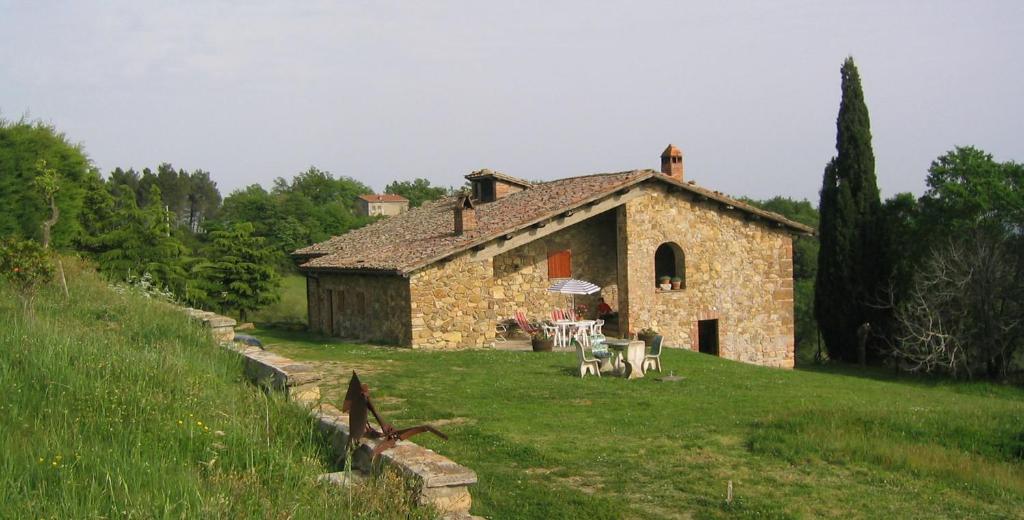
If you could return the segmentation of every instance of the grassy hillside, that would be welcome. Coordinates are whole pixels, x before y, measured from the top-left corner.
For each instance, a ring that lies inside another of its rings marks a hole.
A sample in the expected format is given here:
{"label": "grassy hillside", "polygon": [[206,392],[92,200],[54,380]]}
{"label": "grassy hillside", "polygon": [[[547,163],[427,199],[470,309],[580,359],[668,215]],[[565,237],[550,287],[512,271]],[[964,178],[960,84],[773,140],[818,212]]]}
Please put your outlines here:
{"label": "grassy hillside", "polygon": [[[481,482],[474,489],[474,512],[497,518],[622,518],[735,517],[932,518],[940,517],[1011,518],[1024,516],[1024,390],[1009,387],[900,378],[882,372],[781,370],[758,367],[673,349],[664,354],[664,368],[686,378],[678,382],[574,377],[575,354],[489,351],[431,352],[341,344],[317,338],[274,331],[256,331],[276,350],[294,358],[313,360],[342,384],[348,369],[359,369],[386,417],[403,426],[436,420],[452,440],[445,442],[425,436],[416,439],[477,471]],[[729,480],[734,483],[735,501],[725,503]],[[325,395],[340,399],[341,386]]]}
{"label": "grassy hillside", "polygon": [[[273,396],[266,396],[240,378],[240,359],[213,346],[201,329],[186,322],[182,312],[139,295],[114,293],[92,273],[72,264],[69,268],[71,303],[54,291],[39,296],[33,315],[23,316],[13,296],[0,286],[0,411],[0,518],[90,518],[94,517],[179,518],[309,518],[346,516],[353,513],[369,518],[428,517],[423,511],[409,511],[403,500],[365,489],[354,490],[355,509],[350,508],[349,493],[313,483],[317,474],[333,470],[328,455],[305,413]],[[379,481],[373,486],[396,485]]]}

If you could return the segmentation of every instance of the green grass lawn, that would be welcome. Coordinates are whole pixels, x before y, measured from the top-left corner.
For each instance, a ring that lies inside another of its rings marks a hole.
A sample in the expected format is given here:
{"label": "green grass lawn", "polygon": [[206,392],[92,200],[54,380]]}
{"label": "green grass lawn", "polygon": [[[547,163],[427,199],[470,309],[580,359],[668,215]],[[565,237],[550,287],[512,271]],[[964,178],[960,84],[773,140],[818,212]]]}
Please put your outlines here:
{"label": "green grass lawn", "polygon": [[266,395],[243,379],[240,358],[214,346],[206,331],[187,321],[182,311],[136,294],[117,294],[94,274],[66,258],[71,301],[51,287],[38,297],[32,315],[24,315],[15,296],[0,285],[0,493],[0,518],[318,518],[359,517],[388,519],[398,517],[430,518],[427,511],[411,510],[403,493],[381,493],[381,486],[398,486],[393,478],[354,490],[354,506],[348,492],[315,483],[317,475],[338,469],[306,412],[274,395]]}
{"label": "green grass lawn", "polygon": [[[416,440],[476,470],[481,481],[473,490],[475,513],[500,518],[596,518],[753,517],[1022,517],[1024,509],[1024,390],[996,385],[951,383],[893,377],[885,373],[837,369],[790,371],[757,367],[672,349],[663,354],[664,369],[686,378],[678,382],[574,377],[575,354],[490,351],[429,352],[334,343],[329,340],[271,330],[257,330],[273,350],[294,358],[315,361],[337,385],[325,394],[337,403],[349,370],[359,370],[385,416],[401,426],[435,421],[451,437],[448,442],[421,435]],[[734,502],[726,504],[727,482],[734,483]]]}

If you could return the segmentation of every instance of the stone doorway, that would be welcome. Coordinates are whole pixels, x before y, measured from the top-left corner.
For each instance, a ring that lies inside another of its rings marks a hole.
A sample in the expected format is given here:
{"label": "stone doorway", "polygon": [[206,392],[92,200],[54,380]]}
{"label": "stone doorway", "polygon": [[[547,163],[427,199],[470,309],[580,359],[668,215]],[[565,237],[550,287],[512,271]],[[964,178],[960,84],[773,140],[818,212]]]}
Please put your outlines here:
{"label": "stone doorway", "polygon": [[699,352],[716,356],[719,356],[719,326],[717,318],[707,320],[698,320],[698,347]]}

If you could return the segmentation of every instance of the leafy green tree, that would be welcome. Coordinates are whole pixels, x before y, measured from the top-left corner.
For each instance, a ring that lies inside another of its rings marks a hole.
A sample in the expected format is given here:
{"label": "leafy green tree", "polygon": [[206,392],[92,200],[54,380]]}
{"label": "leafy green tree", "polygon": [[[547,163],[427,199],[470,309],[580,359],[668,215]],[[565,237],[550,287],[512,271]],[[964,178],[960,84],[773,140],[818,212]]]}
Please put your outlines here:
{"label": "leafy green tree", "polygon": [[882,249],[885,263],[889,266],[889,275],[888,279],[889,289],[897,298],[904,293],[909,282],[917,261],[927,254],[930,247],[929,241],[921,233],[921,217],[920,202],[910,193],[899,193],[885,201],[880,212],[881,226],[884,230]]}
{"label": "leafy green tree", "polygon": [[150,205],[141,209],[136,206],[132,194],[125,193],[119,207],[115,210],[113,218],[117,226],[97,238],[93,244],[96,259],[102,271],[109,276],[123,280],[148,273],[158,285],[169,289],[180,297],[186,296],[188,278],[185,266],[188,260],[186,247],[172,232],[170,221],[172,217],[164,208],[158,187],[151,186],[149,195]]}
{"label": "leafy green tree", "polygon": [[[819,260],[815,289],[815,315],[830,357],[850,362],[858,360],[857,330],[862,324],[880,320],[879,311],[880,291],[888,270],[881,250],[883,230],[879,218],[881,205],[874,168],[874,157],[871,143],[870,122],[857,68],[852,58],[847,58],[841,68],[842,96],[837,123],[837,154],[825,168],[819,208],[821,215]],[[880,359],[881,348],[873,343],[868,355],[874,360]]]}
{"label": "leafy green tree", "polygon": [[49,248],[51,237],[51,228],[59,221],[60,211],[56,201],[56,195],[60,189],[60,180],[58,172],[53,168],[48,168],[45,159],[40,159],[36,166],[38,174],[33,183],[35,187],[45,200],[50,209],[50,215],[41,223],[42,237],[42,247],[45,249]]}
{"label": "leafy green tree", "polygon": [[891,306],[896,309],[892,325],[895,341],[891,355],[908,369],[971,377],[982,374],[990,378],[1005,378],[1024,341],[1024,265],[1024,199],[1020,190],[1024,177],[1024,166],[1013,162],[999,163],[983,150],[960,146],[933,161],[929,170],[926,193],[916,202],[910,194],[901,194],[886,202],[883,213],[890,243],[887,250],[893,269]]}
{"label": "leafy green tree", "polygon": [[137,206],[141,203],[138,195],[141,178],[140,174],[133,169],[124,170],[118,167],[110,172],[107,182],[109,191],[116,201],[123,201],[126,193],[131,195]]}
{"label": "leafy green tree", "polygon": [[195,170],[188,178],[189,186],[187,200],[187,221],[188,229],[194,233],[200,232],[203,221],[215,217],[221,205],[222,198],[216,184],[210,177],[210,173],[202,170]]}
{"label": "leafy green tree", "polygon": [[226,228],[236,223],[248,222],[253,224],[255,235],[265,237],[269,246],[277,251],[276,259],[279,270],[294,269],[289,255],[294,250],[348,231],[371,222],[373,218],[357,216],[354,211],[354,201],[358,195],[369,192],[369,188],[357,181],[343,177],[336,179],[328,172],[312,168],[297,175],[290,181],[280,178],[276,179],[272,191],[268,192],[258,185],[252,185],[234,192],[224,199],[223,206],[213,227]]}
{"label": "leafy green tree", "polygon": [[84,193],[83,198],[83,209],[79,215],[80,225],[84,233],[74,241],[78,247],[88,250],[92,241],[113,229],[117,225],[114,219],[115,205],[114,198],[108,189],[108,185],[104,182],[97,171],[93,170],[85,178],[83,184]]}
{"label": "leafy green tree", "polygon": [[166,209],[174,214],[174,225],[183,227],[192,233],[199,233],[205,220],[216,216],[220,208],[222,198],[216,184],[211,178],[209,172],[197,169],[190,173],[183,169],[175,170],[171,163],[160,163],[155,172],[146,167],[140,175],[131,169],[127,170],[116,168],[111,172],[108,182],[110,193],[119,200],[122,192],[127,191],[134,193],[137,204],[141,207],[150,206],[149,194],[153,186],[160,188],[161,198]]}
{"label": "leafy green tree", "polygon": [[275,179],[272,191],[275,194],[299,194],[309,199],[313,204],[320,205],[333,203],[342,205],[350,210],[354,208],[356,198],[360,195],[373,192],[369,186],[349,177],[342,177],[335,179],[330,172],[312,166],[308,169],[296,175],[290,182],[280,178]]}
{"label": "leafy green tree", "polygon": [[199,269],[203,276],[207,300],[221,312],[238,311],[240,320],[247,321],[248,312],[259,309],[278,300],[280,279],[274,267],[274,251],[266,245],[263,238],[253,235],[254,227],[248,223],[233,224],[230,229],[213,231],[210,235],[211,241],[203,256],[208,259]]}
{"label": "leafy green tree", "polygon": [[431,186],[430,181],[424,178],[417,178],[411,181],[393,181],[385,187],[385,193],[393,194],[402,196],[409,200],[410,207],[418,207],[427,202],[439,199],[453,193],[453,189],[439,186]]}
{"label": "leafy green tree", "polygon": [[189,175],[183,170],[177,170],[169,163],[163,163],[158,166],[156,174],[156,184],[160,189],[161,196],[166,208],[176,216],[178,221],[182,221],[186,211],[189,191],[191,186]]}
{"label": "leafy green tree", "polygon": [[6,236],[13,235],[32,238],[41,236],[43,229],[42,223],[54,215],[48,197],[40,197],[33,181],[39,173],[37,166],[40,160],[45,161],[47,170],[52,170],[60,179],[60,190],[54,193],[53,201],[64,217],[51,226],[52,245],[57,248],[68,246],[79,232],[77,215],[81,208],[83,191],[80,184],[89,168],[89,161],[81,147],[72,143],[52,126],[39,122],[30,123],[24,120],[10,122],[0,119],[0,208],[0,235]]}
{"label": "leafy green tree", "polygon": [[930,167],[927,182],[928,189],[921,199],[922,225],[931,237],[936,237],[962,230],[983,227],[997,233],[1020,233],[1024,226],[1024,165],[1013,162],[999,163],[990,154],[971,146],[956,148],[933,161]]}

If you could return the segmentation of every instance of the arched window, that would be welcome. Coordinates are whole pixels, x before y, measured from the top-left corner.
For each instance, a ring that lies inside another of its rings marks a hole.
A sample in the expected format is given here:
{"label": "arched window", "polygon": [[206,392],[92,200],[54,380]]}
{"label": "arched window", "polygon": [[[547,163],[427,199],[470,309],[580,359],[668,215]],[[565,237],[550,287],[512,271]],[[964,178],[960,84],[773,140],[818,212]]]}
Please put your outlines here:
{"label": "arched window", "polygon": [[660,279],[666,276],[670,278],[681,278],[681,283],[679,289],[686,288],[685,257],[682,249],[675,243],[668,242],[660,245],[655,252],[655,284],[658,285]]}

